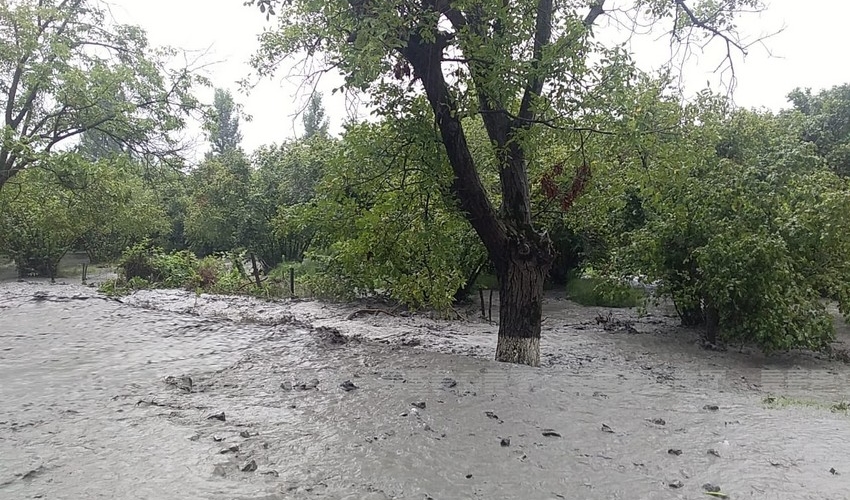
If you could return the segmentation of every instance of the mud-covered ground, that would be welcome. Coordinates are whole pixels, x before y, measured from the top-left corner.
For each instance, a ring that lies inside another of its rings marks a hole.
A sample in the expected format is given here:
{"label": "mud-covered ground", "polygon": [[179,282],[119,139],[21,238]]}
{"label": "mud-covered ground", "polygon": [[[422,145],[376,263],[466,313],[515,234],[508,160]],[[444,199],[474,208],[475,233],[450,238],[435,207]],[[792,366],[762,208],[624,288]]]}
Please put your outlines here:
{"label": "mud-covered ground", "polygon": [[[634,312],[580,307],[553,293],[546,302],[540,369],[492,362],[497,326],[477,318],[475,304],[452,320],[405,314],[379,304],[336,305],[312,301],[265,302],[241,297],[216,297],[176,291],[145,291],[117,301],[99,297],[92,288],[31,282],[0,284],[0,498],[361,499],[621,499],[710,498],[706,493],[717,488],[730,498],[847,499],[850,493],[850,418],[841,403],[850,400],[850,371],[845,364],[805,352],[768,357],[734,348],[724,352],[708,351],[662,307],[641,318]],[[848,338],[843,324],[839,340]]]}

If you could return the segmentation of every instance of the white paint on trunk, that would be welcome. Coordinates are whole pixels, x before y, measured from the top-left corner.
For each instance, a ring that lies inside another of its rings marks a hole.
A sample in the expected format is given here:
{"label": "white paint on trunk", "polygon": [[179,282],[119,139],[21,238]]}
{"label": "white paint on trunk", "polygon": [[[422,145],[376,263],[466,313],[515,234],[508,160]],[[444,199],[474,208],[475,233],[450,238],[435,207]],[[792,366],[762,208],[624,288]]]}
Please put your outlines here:
{"label": "white paint on trunk", "polygon": [[496,360],[498,361],[519,364],[523,364],[535,367],[539,366],[540,358],[540,337],[516,337],[500,336],[498,340],[496,351]]}

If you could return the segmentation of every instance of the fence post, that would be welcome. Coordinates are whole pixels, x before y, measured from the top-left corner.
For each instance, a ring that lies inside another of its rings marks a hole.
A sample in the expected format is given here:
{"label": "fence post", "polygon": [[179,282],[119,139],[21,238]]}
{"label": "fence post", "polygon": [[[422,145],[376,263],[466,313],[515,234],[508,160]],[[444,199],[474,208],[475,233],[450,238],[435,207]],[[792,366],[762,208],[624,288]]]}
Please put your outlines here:
{"label": "fence post", "polygon": [[294,288],[294,267],[290,267],[289,271],[290,283],[290,291],[291,297],[295,297]]}
{"label": "fence post", "polygon": [[492,313],[493,293],[493,289],[489,289],[489,306],[488,317],[490,322],[492,322]]}
{"label": "fence post", "polygon": [[481,311],[481,317],[482,319],[486,319],[485,308],[485,304],[484,297],[483,288],[479,288],[480,307]]}

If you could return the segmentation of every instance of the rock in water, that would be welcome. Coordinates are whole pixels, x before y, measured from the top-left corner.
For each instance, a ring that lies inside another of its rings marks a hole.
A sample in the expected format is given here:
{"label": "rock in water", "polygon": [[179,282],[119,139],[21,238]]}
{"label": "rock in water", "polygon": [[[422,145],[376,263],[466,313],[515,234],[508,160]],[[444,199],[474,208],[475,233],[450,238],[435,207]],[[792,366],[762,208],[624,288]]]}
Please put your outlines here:
{"label": "rock in water", "polygon": [[344,391],[349,392],[359,388],[350,380],[345,380],[340,386]]}
{"label": "rock in water", "polygon": [[166,384],[173,386],[185,392],[192,392],[193,386],[193,381],[191,377],[187,376],[173,377],[175,376],[168,376],[165,380]]}

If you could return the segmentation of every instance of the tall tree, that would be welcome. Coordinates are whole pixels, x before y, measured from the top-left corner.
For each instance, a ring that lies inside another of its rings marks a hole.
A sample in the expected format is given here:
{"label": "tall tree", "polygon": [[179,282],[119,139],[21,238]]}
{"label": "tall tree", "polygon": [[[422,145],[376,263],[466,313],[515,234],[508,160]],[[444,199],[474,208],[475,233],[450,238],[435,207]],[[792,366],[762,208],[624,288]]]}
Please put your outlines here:
{"label": "tall tree", "polygon": [[215,88],[213,107],[205,124],[205,128],[212,147],[212,154],[221,155],[238,150],[242,139],[239,129],[239,110],[229,90]]}
{"label": "tall tree", "polygon": [[[272,16],[280,10],[279,29],[265,33],[254,64],[260,75],[271,75],[285,58],[304,54],[344,73],[347,87],[369,92],[378,111],[388,117],[408,113],[414,96],[424,91],[454,176],[451,188],[461,210],[482,241],[499,278],[500,307],[496,360],[533,365],[539,365],[544,280],[555,257],[549,236],[535,226],[532,216],[528,166],[533,159],[541,127],[563,130],[560,140],[580,146],[576,131],[594,127],[591,115],[607,104],[617,85],[627,85],[634,72],[623,53],[594,40],[593,27],[605,12],[606,0],[331,0],[247,0]],[[701,32],[725,39],[728,47],[743,47],[736,34],[733,14],[743,9],[760,8],[760,0],[634,0],[634,13],[656,24],[672,18],[674,39],[687,40],[698,38]],[[483,123],[492,146],[489,150],[472,150],[463,118],[476,115]],[[490,194],[481,179],[481,168],[494,158],[499,179],[499,194]],[[589,175],[591,165],[579,164],[576,172],[579,187]],[[630,110],[610,108],[602,115],[627,115]]]}
{"label": "tall tree", "polygon": [[303,115],[304,138],[308,139],[314,136],[327,136],[329,123],[326,117],[321,95],[315,93],[311,95],[309,103]]}
{"label": "tall tree", "polygon": [[117,143],[138,156],[162,161],[172,159],[183,147],[171,133],[182,128],[189,113],[199,107],[191,92],[192,85],[203,80],[194,77],[190,69],[166,70],[166,59],[175,54],[172,50],[153,50],[149,46],[144,32],[139,27],[109,24],[103,6],[94,0],[0,0],[0,111],[2,115],[2,135],[0,139],[0,188],[24,169],[41,163],[45,156],[78,138],[85,132],[95,132]]}
{"label": "tall tree", "polygon": [[809,89],[795,89],[788,96],[796,111],[802,114],[804,126],[802,136],[804,140],[814,143],[819,153],[836,173],[845,177],[850,176],[850,84],[844,84],[814,93]]}

